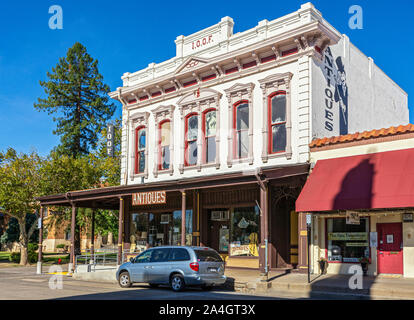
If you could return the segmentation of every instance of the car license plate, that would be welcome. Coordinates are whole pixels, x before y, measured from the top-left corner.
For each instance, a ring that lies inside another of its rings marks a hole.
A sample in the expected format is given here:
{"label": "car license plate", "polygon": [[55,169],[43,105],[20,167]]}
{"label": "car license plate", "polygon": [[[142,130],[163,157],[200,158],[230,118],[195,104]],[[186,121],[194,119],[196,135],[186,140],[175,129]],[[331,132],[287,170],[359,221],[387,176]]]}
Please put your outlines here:
{"label": "car license plate", "polygon": [[208,268],[208,271],[211,272],[217,272],[217,268]]}

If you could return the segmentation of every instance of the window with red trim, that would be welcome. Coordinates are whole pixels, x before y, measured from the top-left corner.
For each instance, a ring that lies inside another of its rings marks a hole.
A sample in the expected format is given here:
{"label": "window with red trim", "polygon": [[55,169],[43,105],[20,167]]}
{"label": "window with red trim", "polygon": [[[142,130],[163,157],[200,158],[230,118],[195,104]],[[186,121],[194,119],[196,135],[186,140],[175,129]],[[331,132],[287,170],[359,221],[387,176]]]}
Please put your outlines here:
{"label": "window with red trim", "polygon": [[249,141],[248,137],[249,125],[249,106],[247,100],[242,100],[234,105],[234,121],[233,125],[234,133],[233,141],[234,143],[233,150],[234,154],[234,158],[246,158],[248,155]]}
{"label": "window with red trim", "polygon": [[170,134],[171,124],[170,120],[166,120],[162,122],[161,122],[159,126],[159,150],[158,169],[161,170],[168,170],[170,167]]}
{"label": "window with red trim", "polygon": [[146,139],[146,128],[143,126],[136,128],[135,141],[135,174],[144,173],[145,169],[145,161]]}
{"label": "window with red trim", "polygon": [[269,153],[273,153],[284,152],[286,148],[286,91],[279,91],[270,95],[268,99],[268,110],[269,132]]}
{"label": "window with red trim", "polygon": [[187,115],[185,122],[185,165],[188,166],[197,165],[197,154],[198,150],[197,149],[198,127],[198,115],[194,113]]}
{"label": "window with red trim", "polygon": [[204,139],[203,142],[203,163],[210,163],[215,162],[216,156],[216,109],[207,109],[203,114],[203,131],[202,129]]}

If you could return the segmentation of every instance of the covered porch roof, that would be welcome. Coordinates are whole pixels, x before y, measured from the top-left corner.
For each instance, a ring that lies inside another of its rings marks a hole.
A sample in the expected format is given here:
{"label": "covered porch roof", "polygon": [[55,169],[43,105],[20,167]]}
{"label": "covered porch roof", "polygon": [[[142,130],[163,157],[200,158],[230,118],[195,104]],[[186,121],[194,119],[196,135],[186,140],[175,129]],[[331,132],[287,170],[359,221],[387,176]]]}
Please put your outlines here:
{"label": "covered porch roof", "polygon": [[119,206],[119,198],[129,196],[137,192],[163,190],[172,192],[173,191],[201,189],[239,185],[248,184],[260,184],[271,180],[303,175],[307,175],[309,171],[309,164],[300,164],[281,166],[277,166],[242,171],[231,173],[202,176],[184,179],[177,179],[165,181],[140,184],[126,185],[74,191],[55,195],[50,195],[37,198],[42,206],[70,206],[75,205],[78,207],[118,210]]}

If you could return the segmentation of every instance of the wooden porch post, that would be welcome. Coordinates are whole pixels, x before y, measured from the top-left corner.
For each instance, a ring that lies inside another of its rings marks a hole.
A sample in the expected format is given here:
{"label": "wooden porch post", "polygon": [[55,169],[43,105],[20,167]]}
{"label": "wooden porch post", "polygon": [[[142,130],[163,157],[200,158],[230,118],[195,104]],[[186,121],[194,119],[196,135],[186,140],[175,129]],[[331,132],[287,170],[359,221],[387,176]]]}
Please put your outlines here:
{"label": "wooden porch post", "polygon": [[298,268],[300,272],[307,272],[308,268],[307,258],[308,250],[308,238],[307,233],[306,214],[305,212],[301,212],[299,213],[298,222]]}
{"label": "wooden porch post", "polygon": [[72,202],[72,208],[71,227],[71,245],[70,254],[69,273],[71,273],[74,271],[75,263],[75,237],[76,217],[76,207],[75,203]]}
{"label": "wooden porch post", "polygon": [[181,245],[184,246],[186,245],[186,227],[185,229],[186,223],[186,194],[184,190],[181,191],[182,195],[182,211],[181,216],[182,214],[181,229]]}
{"label": "wooden porch post", "polygon": [[268,229],[269,231],[268,222],[269,217],[268,214],[268,187],[265,181],[261,187],[260,185],[260,207],[261,211],[260,220],[260,229],[261,227],[260,233],[261,237],[260,238],[259,261],[260,271],[263,276],[267,279],[269,268],[269,244],[267,243],[267,262],[266,259],[266,244],[269,238]]}
{"label": "wooden porch post", "polygon": [[92,210],[91,233],[91,257],[93,261],[94,259],[94,243],[95,225],[95,213],[96,209],[94,207]]}
{"label": "wooden porch post", "polygon": [[122,251],[123,231],[123,225],[124,205],[124,200],[121,196],[120,198],[119,211],[119,218],[118,223],[119,221],[118,228],[118,255],[117,264],[120,265],[121,265],[122,261]]}
{"label": "wooden porch post", "polygon": [[37,272],[35,273],[40,274],[42,273],[42,252],[43,234],[43,208],[41,205],[40,209],[39,214],[40,227],[39,225],[39,236],[38,253]]}

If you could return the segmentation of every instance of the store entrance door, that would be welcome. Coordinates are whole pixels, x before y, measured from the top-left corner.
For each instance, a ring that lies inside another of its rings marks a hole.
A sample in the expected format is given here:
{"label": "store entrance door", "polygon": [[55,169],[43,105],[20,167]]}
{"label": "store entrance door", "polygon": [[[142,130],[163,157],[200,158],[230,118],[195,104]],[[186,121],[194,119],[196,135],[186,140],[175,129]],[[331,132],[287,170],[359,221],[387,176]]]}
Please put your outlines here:
{"label": "store entrance door", "polygon": [[403,262],[402,223],[377,223],[378,241],[377,255],[378,263],[378,274],[403,274]]}

